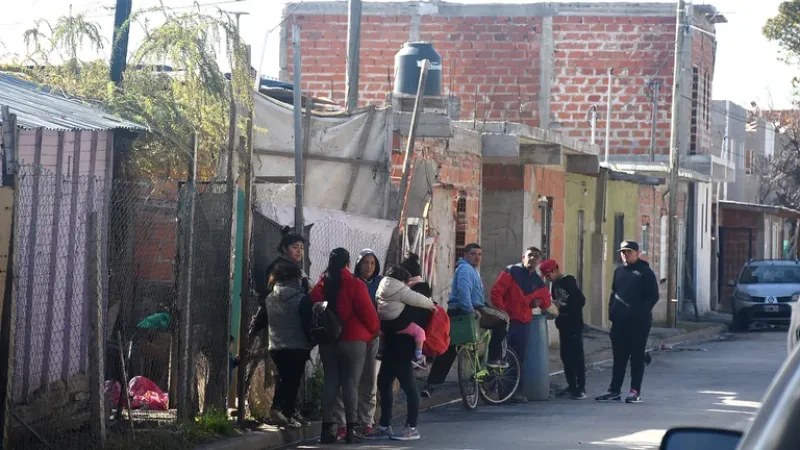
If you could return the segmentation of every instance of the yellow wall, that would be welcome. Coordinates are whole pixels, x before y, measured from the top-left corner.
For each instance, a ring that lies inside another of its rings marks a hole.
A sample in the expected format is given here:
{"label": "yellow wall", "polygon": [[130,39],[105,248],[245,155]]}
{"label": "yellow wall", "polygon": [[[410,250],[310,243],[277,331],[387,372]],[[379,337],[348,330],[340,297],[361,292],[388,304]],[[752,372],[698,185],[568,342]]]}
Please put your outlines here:
{"label": "yellow wall", "polygon": [[638,185],[630,182],[610,180],[608,184],[607,211],[604,232],[607,238],[605,267],[606,275],[604,285],[604,297],[603,302],[604,324],[608,325],[607,316],[608,299],[614,271],[618,266],[614,259],[620,244],[614,241],[615,232],[614,228],[616,214],[624,214],[624,240],[638,240],[641,233],[639,222],[639,208]]}
{"label": "yellow wall", "polygon": [[588,323],[592,323],[590,302],[594,302],[600,300],[591,298],[591,274],[592,260],[591,235],[594,230],[595,198],[597,178],[575,174],[567,174],[565,178],[566,184],[566,214],[564,237],[564,260],[561,265],[565,272],[577,276],[578,264],[579,232],[578,221],[579,211],[583,210],[584,221],[583,226],[583,254],[582,289],[587,298],[587,306],[584,310],[584,320]]}

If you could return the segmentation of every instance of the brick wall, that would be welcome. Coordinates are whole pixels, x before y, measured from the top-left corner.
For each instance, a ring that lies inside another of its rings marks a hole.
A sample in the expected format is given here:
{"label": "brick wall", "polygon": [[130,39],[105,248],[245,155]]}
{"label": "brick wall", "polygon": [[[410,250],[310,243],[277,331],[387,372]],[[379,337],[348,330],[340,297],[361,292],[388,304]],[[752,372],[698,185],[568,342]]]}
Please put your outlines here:
{"label": "brick wall", "polygon": [[[515,121],[533,126],[552,127],[574,137],[589,139],[588,111],[592,105],[598,105],[597,142],[604,140],[608,68],[615,68],[612,93],[611,148],[615,154],[644,154],[649,152],[652,104],[648,95],[648,83],[653,80],[661,81],[656,147],[657,153],[667,154],[669,145],[671,92],[675,22],[672,13],[648,16],[621,14],[617,16],[581,15],[555,16],[546,28],[544,17],[532,15],[521,5],[515,9],[517,16],[423,15],[418,26],[419,39],[431,41],[443,59],[443,92],[461,98],[460,118]],[[296,23],[301,28],[304,89],[343,102],[345,89],[346,23],[345,8],[325,3],[327,10],[342,10],[342,14],[304,14],[302,7],[286,21],[286,30]],[[391,90],[394,56],[412,33],[412,16],[378,13],[379,7],[374,5],[362,18],[360,81],[360,103],[383,103]],[[692,63],[713,74],[713,49],[709,40],[698,33],[692,41]],[[290,79],[292,64],[291,33],[286,33],[286,39],[282,44],[287,56],[282,76]],[[545,34],[551,24],[553,55],[542,55]],[[710,145],[710,134],[702,127],[701,144],[705,153]],[[540,78],[548,69],[552,72],[545,81]],[[539,118],[540,111],[549,111],[549,117]]]}

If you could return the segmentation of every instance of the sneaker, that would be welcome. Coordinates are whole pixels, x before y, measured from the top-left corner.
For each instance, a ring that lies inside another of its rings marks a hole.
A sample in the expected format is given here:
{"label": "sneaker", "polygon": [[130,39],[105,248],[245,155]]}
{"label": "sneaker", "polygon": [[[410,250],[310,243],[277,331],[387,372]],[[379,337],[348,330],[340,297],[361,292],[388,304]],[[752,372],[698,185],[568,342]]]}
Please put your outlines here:
{"label": "sneaker", "polygon": [[632,404],[638,404],[642,403],[642,399],[639,393],[635,390],[631,390],[627,397],[625,399],[625,403]]}
{"label": "sneaker", "polygon": [[365,429],[364,435],[365,439],[370,440],[388,440],[393,436],[393,432],[391,426],[387,427],[380,426],[376,428],[369,427],[372,429],[367,433]]}
{"label": "sneaker", "polygon": [[272,409],[270,412],[270,421],[272,425],[281,426],[288,426],[289,422],[290,422],[288,418],[279,410]]}
{"label": "sneaker", "polygon": [[572,393],[572,399],[577,400],[583,400],[587,398],[586,392],[582,390],[578,390],[578,391]]}
{"label": "sneaker", "polygon": [[554,394],[556,398],[567,398],[573,395],[574,390],[571,388],[567,387],[558,391]]}
{"label": "sneaker", "polygon": [[298,410],[292,417],[292,419],[301,425],[301,427],[307,427],[311,425],[311,422],[304,418],[300,412]]}
{"label": "sneaker", "polygon": [[434,386],[428,385],[422,389],[420,394],[422,398],[431,398],[434,390]]}
{"label": "sneaker", "polygon": [[337,431],[336,436],[337,441],[341,441],[346,439],[347,430],[346,426],[340,426]]}
{"label": "sneaker", "polygon": [[428,367],[425,359],[423,356],[423,358],[416,360],[412,360],[412,364],[416,369],[428,371]]}
{"label": "sneaker", "polygon": [[293,429],[298,429],[303,427],[303,426],[300,422],[293,418],[291,418],[285,426],[286,428]]}
{"label": "sneaker", "polygon": [[509,367],[509,364],[506,362],[501,360],[497,360],[495,361],[491,361],[487,362],[487,367],[497,369],[504,369]]}
{"label": "sneaker", "polygon": [[594,399],[598,402],[617,402],[621,401],[621,394],[618,392],[613,392],[609,391],[607,393],[597,397]]}
{"label": "sneaker", "polygon": [[391,436],[391,440],[402,441],[407,441],[418,440],[421,438],[416,427],[412,427],[407,425],[399,434],[395,434]]}

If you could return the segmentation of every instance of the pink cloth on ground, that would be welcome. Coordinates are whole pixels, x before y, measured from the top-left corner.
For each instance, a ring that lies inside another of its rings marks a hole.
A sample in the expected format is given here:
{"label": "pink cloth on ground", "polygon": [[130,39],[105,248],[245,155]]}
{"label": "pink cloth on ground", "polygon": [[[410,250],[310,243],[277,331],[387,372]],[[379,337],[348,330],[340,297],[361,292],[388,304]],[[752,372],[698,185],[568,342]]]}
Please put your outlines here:
{"label": "pink cloth on ground", "polygon": [[424,329],[415,323],[412,322],[408,327],[398,332],[400,334],[404,334],[409,335],[413,337],[418,348],[421,348],[425,341],[426,337]]}

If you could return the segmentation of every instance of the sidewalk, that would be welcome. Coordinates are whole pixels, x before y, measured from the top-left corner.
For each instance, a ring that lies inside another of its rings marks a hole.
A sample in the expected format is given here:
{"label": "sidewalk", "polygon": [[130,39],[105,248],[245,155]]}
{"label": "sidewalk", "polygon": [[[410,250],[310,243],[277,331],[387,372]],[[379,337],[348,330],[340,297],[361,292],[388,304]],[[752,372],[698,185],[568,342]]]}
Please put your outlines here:
{"label": "sidewalk", "polygon": [[[246,431],[240,436],[208,444],[197,448],[197,450],[266,450],[279,448],[318,437],[320,433],[320,422],[315,422],[311,426],[301,430],[283,431],[271,426],[265,426],[255,431]],[[665,349],[681,343],[714,339],[727,331],[727,325],[712,323],[679,323],[679,329],[652,328],[647,350],[656,350]],[[587,367],[612,359],[611,348],[607,330],[587,327],[584,336],[584,344]],[[444,404],[461,400],[455,381],[455,370],[453,370],[444,385],[436,390],[431,399],[421,399],[421,410],[428,410]],[[563,367],[560,360],[558,348],[551,348],[550,353],[551,384],[563,384],[561,375]],[[396,405],[392,415],[401,419],[405,414],[405,401],[402,391],[396,397]]]}

